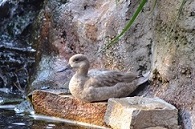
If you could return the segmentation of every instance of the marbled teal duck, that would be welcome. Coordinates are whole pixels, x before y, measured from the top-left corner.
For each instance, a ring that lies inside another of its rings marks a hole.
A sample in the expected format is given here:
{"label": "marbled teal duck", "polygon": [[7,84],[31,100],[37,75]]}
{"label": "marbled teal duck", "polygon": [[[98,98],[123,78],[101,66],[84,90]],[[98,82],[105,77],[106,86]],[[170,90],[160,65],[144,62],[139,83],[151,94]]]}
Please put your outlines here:
{"label": "marbled teal duck", "polygon": [[141,77],[136,74],[134,74],[130,72],[122,73],[124,72],[115,71],[111,71],[93,70],[88,72],[90,65],[89,61],[85,55],[81,54],[77,54],[72,56],[69,60],[69,62],[67,68],[72,68],[76,70],[76,72],[71,79],[69,85],[69,89],[72,95],[78,99],[79,99],[86,102],[91,102],[108,100],[110,98],[116,98],[125,97],[127,96],[135,90],[138,86],[139,80],[141,78],[145,78],[141,80],[147,80],[147,78],[145,77]]}

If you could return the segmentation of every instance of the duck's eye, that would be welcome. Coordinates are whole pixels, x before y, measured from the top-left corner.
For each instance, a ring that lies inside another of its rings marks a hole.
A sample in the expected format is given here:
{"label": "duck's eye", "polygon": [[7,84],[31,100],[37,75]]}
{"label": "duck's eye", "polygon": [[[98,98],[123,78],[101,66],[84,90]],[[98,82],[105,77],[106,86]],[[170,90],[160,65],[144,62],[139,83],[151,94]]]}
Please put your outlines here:
{"label": "duck's eye", "polygon": [[78,62],[79,60],[79,58],[75,58],[74,61],[74,62]]}

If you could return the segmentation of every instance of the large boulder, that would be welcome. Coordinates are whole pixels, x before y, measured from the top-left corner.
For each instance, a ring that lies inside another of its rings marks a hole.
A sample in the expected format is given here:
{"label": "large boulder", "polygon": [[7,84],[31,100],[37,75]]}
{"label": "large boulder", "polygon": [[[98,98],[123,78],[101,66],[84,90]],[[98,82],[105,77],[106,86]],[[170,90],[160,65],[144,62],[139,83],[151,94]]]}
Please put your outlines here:
{"label": "large boulder", "polygon": [[157,128],[157,126],[162,127],[160,128],[178,129],[178,110],[172,105],[158,98],[137,97],[128,97],[126,98],[120,98],[122,99],[115,98],[109,99],[107,108],[106,113],[104,119],[106,123],[106,124],[110,125],[113,129],[143,129],[153,127]]}
{"label": "large boulder", "polygon": [[[134,72],[144,73],[150,69],[151,40],[152,36],[151,29],[152,25],[150,23],[151,17],[144,21],[145,17],[142,13],[141,15],[144,17],[140,17],[134,26],[134,30],[129,31],[126,36],[119,41],[119,45],[114,46],[104,52],[100,52],[107,42],[110,39],[117,35],[123,28],[130,16],[133,9],[136,5],[133,1],[131,4],[129,0],[117,2],[114,0],[109,1],[104,0],[100,1],[72,0],[64,2],[51,0],[52,1],[45,1],[44,7],[40,13],[34,25],[35,32],[32,34],[34,38],[33,42],[36,47],[37,52],[36,59],[36,70],[34,75],[31,79],[31,86],[37,89],[44,85],[46,87],[64,87],[64,83],[69,80],[71,73],[66,71],[62,74],[57,72],[67,65],[67,61],[72,54],[81,53],[87,55],[91,63],[91,68],[105,68],[126,71],[130,70]],[[147,9],[142,12],[150,12]],[[143,35],[140,37],[137,35]]]}

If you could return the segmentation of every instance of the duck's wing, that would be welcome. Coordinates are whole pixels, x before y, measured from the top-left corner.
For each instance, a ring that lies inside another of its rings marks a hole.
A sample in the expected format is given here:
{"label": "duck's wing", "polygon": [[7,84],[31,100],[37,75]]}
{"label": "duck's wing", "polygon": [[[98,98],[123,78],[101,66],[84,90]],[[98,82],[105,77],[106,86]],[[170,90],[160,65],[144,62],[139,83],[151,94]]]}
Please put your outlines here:
{"label": "duck's wing", "polygon": [[88,74],[90,77],[94,77],[104,74],[111,72],[110,71],[102,69],[92,69],[90,70],[89,70]]}
{"label": "duck's wing", "polygon": [[129,83],[136,79],[138,76],[134,74],[130,73],[124,73],[116,71],[107,71],[102,74],[98,74],[97,76],[90,77],[90,79],[88,80],[86,84],[88,88],[89,87],[91,86],[94,87],[103,87],[108,86],[106,87],[114,86],[118,83],[120,82],[124,82]]}

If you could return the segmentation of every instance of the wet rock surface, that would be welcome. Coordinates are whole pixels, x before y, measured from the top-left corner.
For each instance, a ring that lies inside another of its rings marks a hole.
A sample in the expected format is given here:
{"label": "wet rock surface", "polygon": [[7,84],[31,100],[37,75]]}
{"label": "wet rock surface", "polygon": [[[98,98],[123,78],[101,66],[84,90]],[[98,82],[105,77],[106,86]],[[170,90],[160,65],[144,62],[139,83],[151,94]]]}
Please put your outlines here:
{"label": "wet rock surface", "polygon": [[8,41],[6,41],[6,43],[1,42],[0,49],[0,85],[3,87],[12,88],[21,90],[25,87],[26,87],[29,76],[30,70],[31,69],[34,62],[34,58],[35,50],[30,47],[32,46],[28,45],[20,44],[20,42],[15,41],[8,43]]}
{"label": "wet rock surface", "polygon": [[32,48],[31,44],[29,42],[29,38],[31,25],[37,14],[37,11],[40,9],[42,1],[38,1],[34,0],[33,1],[11,0],[4,0],[0,2],[0,86],[3,87],[7,87],[11,89],[18,89],[24,92],[24,90],[27,85],[29,78],[29,77],[32,72],[32,67],[35,61],[35,52],[36,50]]}

